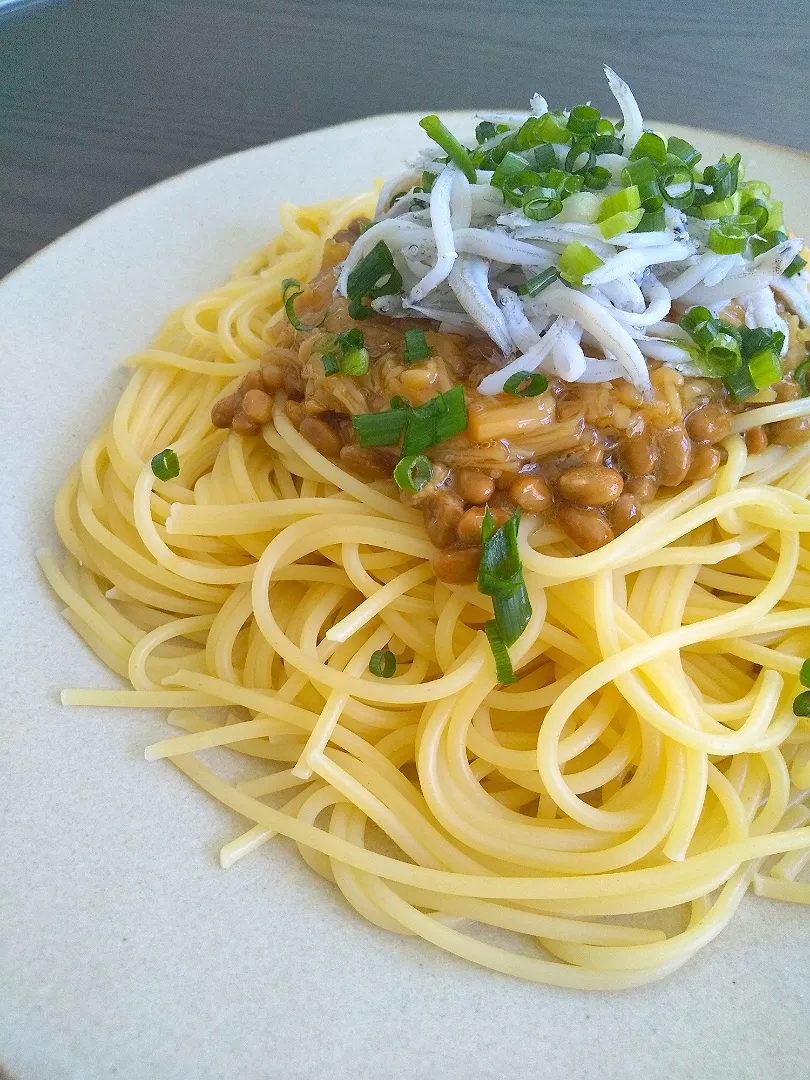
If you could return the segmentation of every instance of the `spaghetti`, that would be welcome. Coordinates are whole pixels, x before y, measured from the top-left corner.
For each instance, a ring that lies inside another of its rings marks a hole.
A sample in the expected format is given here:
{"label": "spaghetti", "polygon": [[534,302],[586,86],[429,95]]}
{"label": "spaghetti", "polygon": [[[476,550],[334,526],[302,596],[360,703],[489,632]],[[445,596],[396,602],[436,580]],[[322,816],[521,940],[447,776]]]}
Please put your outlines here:
{"label": "spaghetti", "polygon": [[[518,682],[500,686],[483,627],[492,616],[492,600],[470,585],[438,580],[419,510],[400,501],[393,480],[363,481],[307,441],[288,418],[282,388],[259,435],[211,426],[211,409],[257,366],[284,315],[283,279],[312,280],[322,269],[330,238],[375,208],[372,194],[307,208],[281,207],[282,234],[236,269],[230,281],[171,316],[153,346],[128,360],[134,372],[110,420],[90,444],[57,497],[55,515],[65,559],[39,552],[41,566],[75,630],[130,690],[65,690],[64,703],[168,708],[168,722],[183,732],[147,748],[147,759],[166,759],[247,822],[247,831],[221,848],[226,867],[278,836],[292,839],[311,868],[335,884],[358,913],[383,929],[416,936],[480,965],[537,982],[586,989],[615,989],[652,982],[677,968],[725,928],[746,892],[807,903],[808,886],[795,880],[810,852],[810,720],[793,714],[802,659],[810,654],[809,444],[750,452],[743,437],[751,413],[740,413],[722,444],[726,459],[713,475],[656,498],[633,528],[596,550],[582,554],[556,525],[524,515],[518,542],[532,617],[509,653]],[[267,766],[264,774],[227,782],[197,755],[218,746]],[[158,480],[149,461],[169,446],[177,454],[179,476]],[[810,413],[810,399],[768,406],[768,423]],[[481,926],[517,936],[514,948],[496,942]],[[656,915],[676,908],[680,924],[660,929]]]}

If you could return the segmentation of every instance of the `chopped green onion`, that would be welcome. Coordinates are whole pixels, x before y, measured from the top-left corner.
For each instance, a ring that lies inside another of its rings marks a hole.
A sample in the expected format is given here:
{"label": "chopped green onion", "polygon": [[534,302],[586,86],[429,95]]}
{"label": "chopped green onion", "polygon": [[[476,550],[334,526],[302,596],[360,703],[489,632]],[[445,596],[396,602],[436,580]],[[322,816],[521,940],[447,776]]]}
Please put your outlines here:
{"label": "chopped green onion", "polygon": [[525,215],[534,220],[542,221],[550,219],[560,213],[562,209],[562,201],[559,197],[556,189],[547,187],[531,187],[524,195],[522,201],[522,210]]}
{"label": "chopped green onion", "polygon": [[768,219],[766,228],[770,230],[777,229],[781,229],[785,222],[782,206],[782,202],[775,202],[770,204],[768,211]]}
{"label": "chopped green onion", "polygon": [[708,246],[711,251],[717,254],[724,255],[738,254],[744,252],[748,243],[748,234],[747,230],[730,222],[726,217],[710,229],[708,240]]}
{"label": "chopped green onion", "polygon": [[361,319],[373,316],[377,312],[361,303],[366,298],[374,299],[384,295],[399,293],[402,288],[402,278],[394,263],[392,254],[385,241],[379,241],[352,271],[347,278],[347,294],[350,300],[349,313],[353,319]]}
{"label": "chopped green onion", "polygon": [[584,175],[585,187],[592,191],[601,190],[610,182],[611,174],[609,170],[601,166],[596,165],[587,170]]}
{"label": "chopped green onion", "polygon": [[775,332],[767,328],[761,327],[750,329],[742,326],[738,331],[740,335],[743,360],[749,360],[756,353],[764,349],[770,349],[777,357],[781,355],[781,351],[784,345],[785,337],[782,332]]}
{"label": "chopped green onion", "polygon": [[730,373],[724,378],[724,382],[727,387],[736,403],[741,403],[757,393],[757,389],[752,380],[747,364],[743,364],[738,368]]}
{"label": "chopped green onion", "polygon": [[352,417],[353,425],[359,436],[361,447],[370,447],[395,445],[399,440],[406,426],[409,411],[401,408],[393,408],[389,410],[372,413],[357,414]]}
{"label": "chopped green onion", "polygon": [[399,488],[410,493],[415,493],[419,491],[431,480],[433,473],[433,465],[425,455],[412,455],[400,459],[394,470],[394,479]]}
{"label": "chopped green onion", "polygon": [[518,290],[520,294],[532,297],[536,296],[551,284],[558,279],[559,273],[555,268],[551,267],[528,279]]}
{"label": "chopped green onion", "polygon": [[667,148],[663,139],[652,131],[644,131],[630,154],[630,161],[637,160],[641,158],[649,158],[658,163],[663,164],[666,158]]}
{"label": "chopped green onion", "polygon": [[542,173],[556,167],[557,161],[556,154],[552,145],[548,143],[543,143],[534,147],[530,155],[528,155],[530,164],[535,171]]}
{"label": "chopped green onion", "polygon": [[594,151],[598,155],[607,153],[617,155],[623,155],[624,151],[622,141],[613,134],[597,134],[594,143]]}
{"label": "chopped green onion", "polygon": [[479,591],[492,597],[496,623],[504,642],[509,646],[520,637],[531,616],[531,607],[526,590],[517,539],[520,514],[519,508],[501,528],[493,529],[493,520],[487,506],[482,529],[482,554],[478,580]]}
{"label": "chopped green onion", "polygon": [[737,190],[739,178],[739,171],[741,156],[737,153],[731,160],[722,159],[716,166],[707,166],[703,173],[703,182],[712,187],[713,200],[717,201],[726,199],[733,195]]}
{"label": "chopped green onion", "polygon": [[358,328],[353,328],[348,331],[343,332],[337,335],[337,341],[342,350],[357,348],[362,348],[364,345],[364,333]]}
{"label": "chopped green onion", "polygon": [[543,141],[556,144],[572,142],[572,134],[567,127],[567,119],[563,113],[555,112],[549,112],[539,118],[535,129],[537,134]]}
{"label": "chopped green onion", "polygon": [[548,387],[548,381],[542,374],[520,371],[509,377],[504,384],[503,391],[510,395],[528,398],[536,396],[546,391]]}
{"label": "chopped green onion", "polygon": [[782,378],[782,370],[780,357],[770,348],[764,348],[748,358],[748,367],[752,381],[759,390],[767,388]]}
{"label": "chopped green onion", "polygon": [[394,653],[390,650],[377,650],[372,654],[369,664],[369,672],[377,677],[390,678],[396,673],[397,663]]}
{"label": "chopped green onion", "polygon": [[568,130],[578,136],[596,133],[601,116],[598,110],[588,105],[581,105],[571,109],[567,123]]}
{"label": "chopped green onion", "polygon": [[793,714],[800,717],[810,717],[810,689],[800,693],[795,699],[793,705]]}
{"label": "chopped green onion", "polygon": [[[622,183],[627,187],[633,186],[638,189],[640,204],[646,210],[653,210],[660,209],[663,204],[663,198],[660,191],[658,172],[653,162],[645,157],[635,161],[631,161],[622,171],[621,175]],[[624,207],[624,209],[631,209],[636,207]]]}
{"label": "chopped green onion", "polygon": [[[594,139],[587,135],[577,139],[573,144],[566,157],[565,167],[568,172],[572,173],[587,172],[595,163],[596,156],[593,146]],[[581,162],[583,155],[585,160]]]}
{"label": "chopped green onion", "polygon": [[560,194],[563,199],[567,198],[582,191],[585,186],[585,172],[581,171],[576,173],[570,173],[565,176],[559,188]]}
{"label": "chopped green onion", "polygon": [[494,137],[498,133],[495,124],[489,121],[483,121],[476,126],[475,133],[476,140],[478,144],[483,143]]}
{"label": "chopped green onion", "polygon": [[442,148],[448,156],[464,173],[470,183],[476,183],[477,179],[476,170],[471,158],[470,152],[457,140],[436,115],[430,115],[419,121],[420,125],[430,138]]}
{"label": "chopped green onion", "polygon": [[428,358],[431,354],[431,349],[426,340],[424,331],[420,328],[406,330],[404,336],[405,346],[404,363],[409,364]]}
{"label": "chopped green onion", "polygon": [[771,197],[771,186],[762,180],[750,180],[743,183],[740,188],[744,196],[767,202]]}
{"label": "chopped green onion", "polygon": [[637,186],[631,185],[603,199],[600,208],[598,222],[606,220],[616,214],[628,211],[632,211],[641,208],[640,192]]}
{"label": "chopped green onion", "polygon": [[750,245],[752,256],[757,256],[772,248],[788,239],[787,235],[783,230],[764,231],[760,237],[755,237],[750,241]]}
{"label": "chopped green onion", "polygon": [[741,214],[749,217],[754,221],[755,225],[754,232],[759,232],[765,230],[769,212],[768,205],[763,201],[759,199],[751,199],[741,205]]}
{"label": "chopped green onion", "polygon": [[794,370],[793,374],[794,378],[801,390],[803,397],[807,397],[810,392],[810,387],[808,387],[807,379],[808,371],[810,371],[810,354],[806,359],[800,362]]}
{"label": "chopped green onion", "polygon": [[783,276],[789,278],[797,274],[807,265],[807,261],[800,256],[798,254],[783,272]]}
{"label": "chopped green onion", "polygon": [[561,277],[572,284],[582,284],[583,277],[603,264],[603,260],[596,255],[590,248],[579,242],[572,242],[566,246],[559,258],[559,272]]}
{"label": "chopped green onion", "polygon": [[716,220],[729,215],[736,213],[736,206],[733,198],[730,197],[725,199],[713,201],[700,205],[697,211],[698,215],[706,220]]}
{"label": "chopped green onion", "polygon": [[483,628],[489,643],[496,667],[496,676],[499,684],[504,685],[513,684],[518,680],[514,672],[506,645],[495,621],[491,620],[484,624]]}
{"label": "chopped green onion", "polygon": [[683,165],[665,165],[660,172],[658,178],[659,188],[664,199],[671,205],[677,209],[685,209],[693,204],[695,192],[695,184],[694,177],[690,169]]}
{"label": "chopped green onion", "polygon": [[342,353],[339,363],[341,373],[347,376],[359,376],[367,373],[369,366],[369,352],[364,348],[353,348]]}
{"label": "chopped green onion", "polygon": [[730,225],[740,229],[750,236],[757,231],[756,217],[741,213],[727,216],[721,219],[721,225]]}
{"label": "chopped green onion", "polygon": [[621,233],[634,231],[640,223],[645,213],[643,209],[639,208],[634,210],[617,213],[599,223],[599,228],[603,238],[609,239]]}
{"label": "chopped green onion", "polygon": [[722,330],[715,337],[706,349],[706,358],[709,377],[722,378],[727,377],[742,364],[740,343],[734,335]]}
{"label": "chopped green onion", "polygon": [[803,686],[810,689],[810,659],[805,659],[802,664],[799,675],[800,681]]}
{"label": "chopped green onion", "polygon": [[525,169],[518,173],[515,173],[505,179],[501,185],[501,190],[505,200],[512,205],[522,207],[525,197],[541,180],[540,175],[530,169]]}
{"label": "chopped green onion", "polygon": [[431,192],[437,178],[437,174],[427,171],[422,171],[422,187],[425,193],[429,193]]}
{"label": "chopped green onion", "polygon": [[[463,386],[459,385],[417,407],[413,407],[407,415],[407,423],[402,451],[404,457],[417,454],[466,430],[467,426],[467,414]],[[405,415],[403,409],[400,414]]]}
{"label": "chopped green onion", "polygon": [[335,374],[339,371],[339,364],[336,356],[332,353],[327,353],[322,358],[322,363],[324,374],[327,376],[331,376]]}
{"label": "chopped green onion", "polygon": [[676,136],[671,136],[667,143],[667,153],[676,156],[688,167],[694,167],[701,158],[702,155],[688,142]]}
{"label": "chopped green onion", "polygon": [[645,209],[643,215],[639,224],[634,231],[639,232],[651,232],[664,230],[665,226],[665,217],[663,209],[653,210]]}
{"label": "chopped green onion", "polygon": [[178,456],[173,449],[167,448],[154,456],[151,460],[151,468],[154,475],[162,481],[166,481],[176,478],[179,474],[180,469]]}
{"label": "chopped green onion", "polygon": [[679,322],[682,329],[688,332],[698,346],[705,347],[711,344],[721,327],[720,321],[714,318],[709,310],[704,307],[693,307],[682,316]]}
{"label": "chopped green onion", "polygon": [[400,395],[394,395],[390,401],[390,408],[393,410],[410,409],[410,403],[408,399]]}
{"label": "chopped green onion", "polygon": [[613,134],[615,129],[613,123],[609,120],[605,118],[601,118],[597,125],[596,131],[598,135],[603,135],[607,136]]}
{"label": "chopped green onion", "polygon": [[301,287],[301,283],[297,279],[291,278],[285,278],[281,283],[282,301],[288,320],[294,328],[299,331],[304,331],[309,329],[301,323],[296,314],[294,308],[294,301],[305,292]]}

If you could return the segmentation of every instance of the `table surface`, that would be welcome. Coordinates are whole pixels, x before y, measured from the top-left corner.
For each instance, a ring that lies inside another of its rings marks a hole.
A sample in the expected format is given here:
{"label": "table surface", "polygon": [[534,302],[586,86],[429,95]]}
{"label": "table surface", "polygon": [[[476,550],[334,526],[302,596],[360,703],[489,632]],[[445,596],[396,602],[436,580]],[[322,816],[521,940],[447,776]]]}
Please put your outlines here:
{"label": "table surface", "polygon": [[810,32],[810,5],[804,0],[770,0],[766,12],[742,0],[684,0],[664,8],[639,0],[442,0],[307,0],[76,0],[55,4],[0,0],[0,275],[73,226],[127,194],[210,158],[307,130],[374,113],[495,106],[526,109],[529,95],[538,88],[556,106],[590,99],[607,111],[611,104],[600,68],[608,61],[632,84],[645,116],[723,130],[810,150],[806,48]]}
{"label": "table surface", "polygon": [[[739,0],[678,0],[677,18],[639,0],[446,0],[440,5],[433,0],[307,0],[84,0],[11,11],[0,1],[0,275],[68,229],[131,192],[218,155],[347,119],[397,110],[523,105],[536,88],[558,105],[592,98],[601,108],[610,108],[599,65],[607,60],[632,83],[646,116],[731,131],[810,150],[805,53],[810,20],[808,0],[772,0],[762,13]],[[485,989],[479,1007],[490,1008]]]}

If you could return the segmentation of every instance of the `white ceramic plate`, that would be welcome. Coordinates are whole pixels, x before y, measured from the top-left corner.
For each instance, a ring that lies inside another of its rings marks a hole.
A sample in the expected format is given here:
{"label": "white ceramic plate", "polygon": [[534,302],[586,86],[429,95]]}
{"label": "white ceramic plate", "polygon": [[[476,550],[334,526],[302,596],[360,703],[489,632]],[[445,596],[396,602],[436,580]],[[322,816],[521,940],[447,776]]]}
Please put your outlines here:
{"label": "white ceramic plate", "polygon": [[[666,982],[635,991],[592,996],[520,983],[467,964],[414,939],[396,937],[364,922],[283,843],[271,844],[226,872],[216,865],[218,846],[246,827],[165,763],[147,764],[142,747],[170,732],[158,713],[62,708],[56,695],[62,687],[117,684],[64,622],[36,570],[34,550],[55,541],[49,515],[57,486],[125,384],[121,358],[149,342],[166,312],[222,280],[231,266],[276,231],[275,209],[282,199],[305,203],[363,190],[376,177],[390,175],[425,141],[414,116],[393,115],[330,128],[215,161],[126,200],[66,236],[10,276],[0,287],[0,355],[3,367],[2,570],[6,579],[2,627],[4,712],[0,798],[0,1061],[22,1080],[252,1080],[496,1078],[759,1078],[794,1080],[807,1074],[810,929],[805,909],[750,898],[722,937]],[[788,222],[810,236],[810,157],[755,142],[679,128],[710,159],[741,149],[752,175],[767,179],[785,199]],[[456,130],[469,129],[469,115],[449,116]]]}

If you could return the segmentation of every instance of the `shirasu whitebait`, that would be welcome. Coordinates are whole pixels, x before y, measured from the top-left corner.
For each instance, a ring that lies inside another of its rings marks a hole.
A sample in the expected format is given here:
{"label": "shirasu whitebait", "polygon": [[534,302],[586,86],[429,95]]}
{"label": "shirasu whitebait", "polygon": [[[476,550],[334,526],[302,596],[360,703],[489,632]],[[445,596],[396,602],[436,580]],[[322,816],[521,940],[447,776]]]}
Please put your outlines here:
{"label": "shirasu whitebait", "polygon": [[[623,151],[598,154],[586,164],[605,169],[606,185],[601,191],[583,190],[565,197],[557,214],[541,222],[530,215],[530,203],[493,182],[497,153],[487,161],[488,169],[462,168],[438,146],[419,154],[404,173],[382,186],[373,225],[358,237],[340,271],[337,291],[346,297],[349,275],[381,240],[388,246],[403,277],[404,297],[384,297],[372,302],[375,309],[395,317],[414,316],[437,321],[442,329],[489,336],[504,356],[504,366],[484,379],[479,388],[482,394],[499,393],[510,373],[540,369],[572,382],[625,377],[646,395],[651,389],[645,356],[684,370],[696,368],[693,338],[674,321],[692,306],[704,306],[717,316],[730,301],[740,304],[747,326],[787,333],[787,325],[777,309],[775,297],[810,325],[810,277],[805,270],[789,278],[782,276],[804,244],[798,239],[786,240],[754,258],[744,252],[719,253],[710,246],[718,224],[664,202],[662,223],[648,231],[627,230],[611,236],[600,221],[603,199],[623,190],[643,128],[642,114],[629,87],[610,67],[605,68],[608,84],[622,113],[622,127],[613,132]],[[528,279],[558,268],[570,244],[588,248],[597,261],[580,279],[558,280],[535,296],[522,287]],[[487,157],[528,121],[534,122],[550,113],[545,98],[533,95],[530,114],[489,114],[481,118],[507,127],[479,143],[478,154]],[[572,146],[558,136],[550,140],[557,168],[568,174],[578,163],[569,159]],[[696,173],[695,189],[704,199],[714,189]],[[551,113],[548,120],[566,126],[567,113]],[[671,188],[672,199],[690,189],[686,183]],[[587,356],[584,348],[601,350],[605,358]]]}

